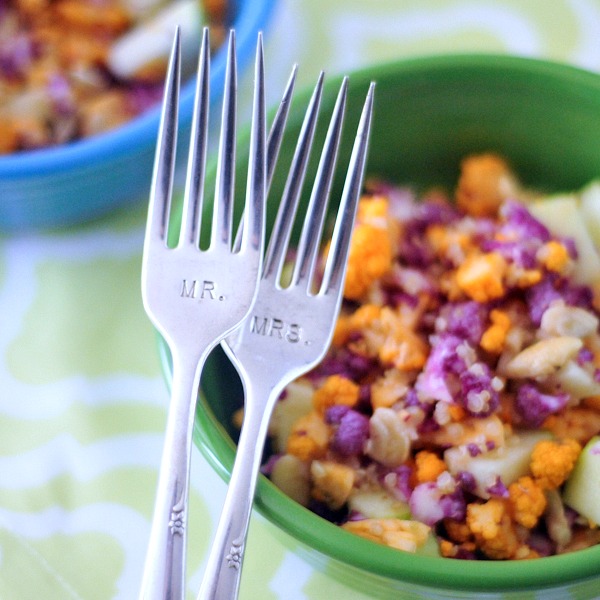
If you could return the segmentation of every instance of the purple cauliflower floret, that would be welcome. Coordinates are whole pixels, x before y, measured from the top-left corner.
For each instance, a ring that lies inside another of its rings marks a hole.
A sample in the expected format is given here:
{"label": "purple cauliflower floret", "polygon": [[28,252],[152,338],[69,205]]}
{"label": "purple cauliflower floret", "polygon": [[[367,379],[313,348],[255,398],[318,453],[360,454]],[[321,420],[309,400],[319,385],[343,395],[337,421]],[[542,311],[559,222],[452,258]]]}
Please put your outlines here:
{"label": "purple cauliflower floret", "polygon": [[333,375],[340,375],[354,381],[360,380],[372,371],[375,362],[374,359],[357,354],[347,349],[343,349],[333,355],[327,357],[309,373],[308,377],[312,379],[319,379]]}
{"label": "purple cauliflower floret", "polygon": [[455,519],[461,521],[465,518],[466,512],[466,503],[462,489],[457,486],[456,490],[450,494],[443,495],[440,500],[440,504],[445,518]]}
{"label": "purple cauliflower floret", "polygon": [[500,477],[498,476],[495,481],[494,484],[486,488],[486,490],[490,495],[498,497],[507,498],[509,495],[508,489]]}
{"label": "purple cauliflower floret", "polygon": [[472,493],[476,490],[477,484],[475,478],[473,474],[467,471],[460,471],[456,476],[457,481],[463,490],[467,492]]}
{"label": "purple cauliflower floret", "polygon": [[[335,451],[344,456],[353,456],[361,454],[365,443],[367,441],[369,433],[369,418],[355,410],[349,409],[340,418],[329,446]],[[333,410],[329,409],[328,413]]]}
{"label": "purple cauliflower floret", "polygon": [[466,510],[466,503],[462,490],[458,485],[451,493],[445,493],[436,482],[426,482],[418,485],[414,488],[409,500],[409,505],[412,517],[428,525],[433,526],[438,522],[445,518],[450,518],[460,520],[464,519]]}
{"label": "purple cauliflower floret", "polygon": [[467,302],[449,303],[444,306],[440,312],[440,316],[436,321],[436,332],[439,333],[445,332],[467,340],[473,344],[478,344],[486,327],[487,310],[480,303],[473,301],[465,301]]}
{"label": "purple cauliflower floret", "polygon": [[551,238],[550,230],[532,215],[524,204],[514,201],[506,201],[502,206],[500,210],[500,214],[504,221],[504,223],[501,228],[501,232],[505,233],[507,236],[514,237],[519,240],[538,240],[543,243],[548,242]]}
{"label": "purple cauliflower floret", "polygon": [[474,364],[467,370],[462,372],[459,378],[461,386],[460,402],[467,411],[474,416],[483,417],[488,416],[498,408],[500,400],[498,391],[493,387],[492,376],[491,372],[487,364],[479,362]]}
{"label": "purple cauliflower floret", "polygon": [[499,254],[508,261],[520,267],[527,269],[532,269],[537,265],[536,255],[541,245],[537,240],[521,240],[517,241],[489,239],[481,242],[481,246],[484,251],[489,252],[495,252]]}
{"label": "purple cauliflower floret", "polygon": [[554,395],[541,393],[533,384],[525,383],[518,390],[515,401],[515,406],[525,425],[529,427],[539,427],[549,415],[557,412],[564,408],[569,400],[569,396],[565,393]]}
{"label": "purple cauliflower floret", "polygon": [[567,279],[561,278],[556,274],[552,273],[547,275],[538,283],[527,289],[525,293],[525,297],[528,307],[530,317],[532,321],[536,326],[540,325],[543,314],[554,301],[563,300],[567,305],[590,309],[592,306],[593,297],[592,290],[587,286],[570,283]]}
{"label": "purple cauliflower floret", "polygon": [[439,335],[432,336],[431,341],[432,349],[421,373],[416,381],[415,388],[418,394],[423,397],[453,403],[457,385],[457,376],[469,367],[468,366],[458,349],[462,344],[466,344],[464,340],[453,334],[444,333]]}

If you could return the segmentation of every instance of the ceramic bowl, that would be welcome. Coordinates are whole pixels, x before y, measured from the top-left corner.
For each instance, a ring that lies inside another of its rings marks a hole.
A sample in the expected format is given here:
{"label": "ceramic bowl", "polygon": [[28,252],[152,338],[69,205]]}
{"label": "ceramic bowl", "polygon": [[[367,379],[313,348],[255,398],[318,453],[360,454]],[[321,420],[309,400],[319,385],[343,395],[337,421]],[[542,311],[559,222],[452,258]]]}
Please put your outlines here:
{"label": "ceramic bowl", "polygon": [[[158,106],[118,128],[83,140],[50,148],[0,156],[0,231],[8,232],[41,228],[63,227],[96,218],[118,207],[146,199],[149,191],[160,112]],[[275,5],[274,0],[235,0],[232,26],[236,31],[236,44],[239,70],[250,64],[256,47],[257,33],[267,27]],[[187,140],[191,123],[195,78],[182,85],[180,100],[180,129],[179,140]],[[213,102],[222,94],[226,51],[224,47],[214,53],[211,68],[211,92]]]}
{"label": "ceramic bowl", "polygon": [[[493,150],[507,157],[524,183],[539,189],[553,191],[576,189],[600,175],[600,76],[555,63],[503,56],[463,55],[414,59],[374,67],[350,74],[346,133],[354,132],[369,81],[377,81],[374,116],[367,173],[417,187],[436,185],[453,186],[461,158],[470,153]],[[371,597],[439,599],[576,598],[595,598],[600,588],[600,546],[565,555],[527,561],[473,562],[415,555],[387,548],[354,536],[329,523],[283,495],[273,484],[261,475],[256,496],[256,508],[274,526],[284,532],[291,546],[322,569]],[[195,428],[195,443],[218,473],[227,480],[234,460],[236,432],[231,420],[234,411],[242,405],[242,391],[232,368],[222,353],[216,351],[205,366]],[[309,90],[294,101],[280,161],[289,162],[308,97]],[[330,78],[326,84],[323,113],[331,110],[340,79]],[[270,194],[280,195],[284,184],[285,167],[275,175]],[[246,164],[247,144],[243,141],[238,148],[239,165]],[[352,134],[345,137],[344,153],[348,155]],[[164,364],[168,373],[167,353],[162,345]],[[339,197],[339,181],[333,195]]]}

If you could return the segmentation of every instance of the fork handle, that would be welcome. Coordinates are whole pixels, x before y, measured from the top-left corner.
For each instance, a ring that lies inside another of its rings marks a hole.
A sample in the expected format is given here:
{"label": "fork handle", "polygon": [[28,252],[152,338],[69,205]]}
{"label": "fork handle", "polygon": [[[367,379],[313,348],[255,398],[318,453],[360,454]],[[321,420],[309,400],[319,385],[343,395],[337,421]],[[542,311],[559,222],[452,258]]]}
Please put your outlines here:
{"label": "fork handle", "polygon": [[254,497],[272,405],[277,397],[279,388],[275,389],[270,385],[255,380],[251,382],[241,373],[244,384],[246,397],[243,423],[237,448],[236,456],[223,508],[197,600],[233,600],[238,597],[246,540]]}
{"label": "fork handle", "polygon": [[171,395],[153,517],[139,600],[183,600],[185,596],[185,580],[188,498],[193,421],[200,375],[206,356],[196,357],[181,356],[173,352],[173,371]]}

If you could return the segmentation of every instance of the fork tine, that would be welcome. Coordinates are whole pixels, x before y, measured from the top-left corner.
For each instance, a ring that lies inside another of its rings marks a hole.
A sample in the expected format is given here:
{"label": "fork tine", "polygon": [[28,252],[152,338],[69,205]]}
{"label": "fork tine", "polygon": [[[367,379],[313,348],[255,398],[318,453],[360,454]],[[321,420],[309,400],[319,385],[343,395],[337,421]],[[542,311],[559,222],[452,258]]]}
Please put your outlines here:
{"label": "fork tine", "polygon": [[324,73],[321,72],[308,105],[297,143],[275,222],[272,230],[263,268],[263,279],[279,281],[286,256],[294,218],[303,184],[315,130],[322,93]]}
{"label": "fork tine", "polygon": [[267,189],[269,188],[274,172],[289,112],[291,105],[291,99],[295,84],[298,67],[294,65],[275,116],[267,139]]}
{"label": "fork tine", "polygon": [[[264,219],[267,178],[266,133],[266,111],[263,39],[261,31],[258,36],[255,65],[255,79],[251,127],[250,148],[247,180],[245,208],[243,216],[244,222],[241,244],[241,252],[248,248],[260,251],[262,260],[262,255],[264,236]],[[231,232],[231,222],[228,228]]]}
{"label": "fork tine", "polygon": [[[293,68],[271,126],[267,140],[266,159],[266,190],[265,192],[268,196],[268,191],[271,183],[277,160],[278,155],[288,116],[297,73],[297,64]],[[239,224],[234,242],[233,251],[237,253],[240,249],[243,229],[244,220],[243,217]]]}
{"label": "fork tine", "polygon": [[303,283],[309,288],[316,263],[324,220],[326,206],[330,191],[338,152],[348,87],[348,78],[344,77],[340,88],[328,130],[320,160],[298,248],[298,253],[292,279],[292,285]]}
{"label": "fork tine", "polygon": [[206,26],[203,31],[198,67],[194,109],[190,140],[190,149],[189,154],[180,240],[180,244],[186,244],[198,245],[200,236],[203,197],[204,193],[203,189],[206,164],[209,105],[210,52],[209,41],[209,31]]}
{"label": "fork tine", "polygon": [[162,240],[166,245],[171,201],[177,137],[178,103],[180,83],[181,54],[180,29],[176,28],[165,82],[163,103],[151,186],[146,236],[147,240]]}
{"label": "fork tine", "polygon": [[234,178],[235,159],[237,75],[235,40],[235,32],[232,28],[229,35],[228,50],[222,111],[221,130],[219,144],[211,236],[211,248],[216,244],[226,245],[228,249],[231,242],[231,222],[233,210]]}
{"label": "fork tine", "polygon": [[373,109],[373,103],[375,83],[371,82],[363,108],[350,160],[337,218],[327,259],[320,293],[325,294],[339,291],[344,280],[352,230],[359,196],[361,191],[367,153]]}

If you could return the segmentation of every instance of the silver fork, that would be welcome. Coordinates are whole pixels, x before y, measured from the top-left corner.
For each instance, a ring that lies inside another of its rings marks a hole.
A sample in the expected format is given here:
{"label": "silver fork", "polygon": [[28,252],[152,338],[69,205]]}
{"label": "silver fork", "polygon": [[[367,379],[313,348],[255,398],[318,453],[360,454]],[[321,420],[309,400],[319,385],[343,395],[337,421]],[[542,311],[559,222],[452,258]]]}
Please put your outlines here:
{"label": "silver fork", "polygon": [[341,302],[349,244],[365,166],[373,103],[374,84],[369,87],[355,141],[322,279],[319,285],[317,270],[327,204],[337,156],[347,93],[347,78],[343,81],[330,122],[300,239],[291,282],[284,288],[281,279],[313,138],[322,89],[322,74],[309,103],[264,262],[256,303],[242,325],[221,344],[241,375],[245,393],[244,418],[226,499],[197,600],[230,600],[238,596],[246,540],[256,483],[270,416],[280,394],[287,384],[317,364],[328,350]]}
{"label": "silver fork", "polygon": [[162,117],[158,139],[143,255],[142,274],[142,296],[146,312],[170,347],[173,364],[172,390],[152,525],[140,595],[142,599],[180,600],[184,599],[189,476],[194,415],[201,371],[207,355],[224,337],[235,329],[249,312],[254,302],[261,269],[264,234],[264,204],[266,187],[265,108],[262,36],[258,36],[255,66],[255,80],[247,187],[243,221],[243,233],[239,251],[232,251],[232,232],[236,126],[236,77],[235,36],[231,31],[229,40],[215,191],[209,248],[200,250],[200,236],[207,141],[209,90],[209,55],[208,30],[204,29],[201,48],[181,226],[177,246],[171,249],[167,244],[176,147],[180,64],[180,35],[176,32],[165,87]]}

